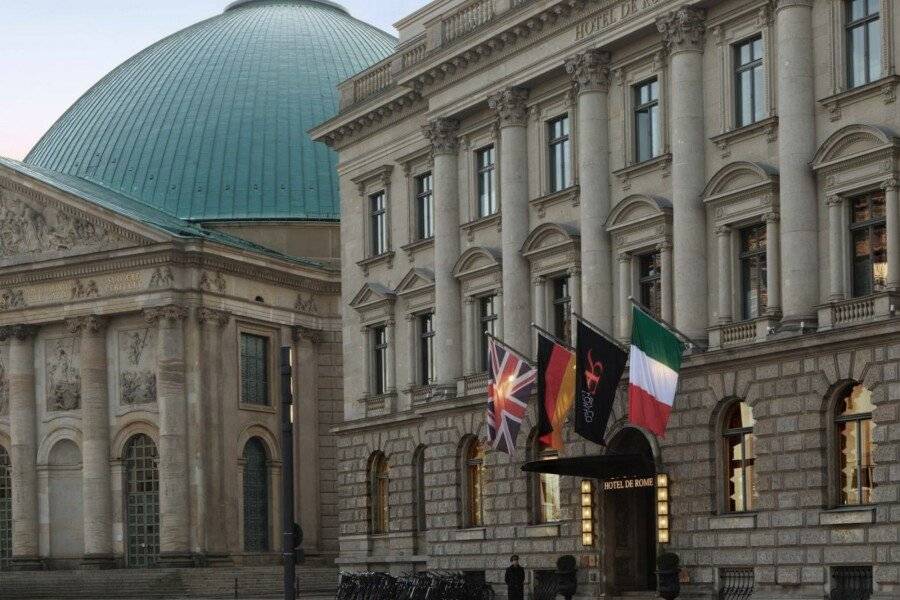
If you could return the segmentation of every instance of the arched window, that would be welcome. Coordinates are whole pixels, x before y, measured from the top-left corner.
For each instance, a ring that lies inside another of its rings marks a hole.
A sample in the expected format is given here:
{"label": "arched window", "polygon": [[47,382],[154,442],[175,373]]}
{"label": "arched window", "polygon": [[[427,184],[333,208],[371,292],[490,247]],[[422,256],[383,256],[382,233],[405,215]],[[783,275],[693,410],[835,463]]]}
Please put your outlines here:
{"label": "arched window", "polygon": [[412,466],[413,470],[413,488],[414,510],[414,529],[417,533],[421,533],[427,530],[427,526],[425,500],[425,446],[419,446],[414,453]]}
{"label": "arched window", "polygon": [[158,560],[160,543],[159,536],[159,485],[158,456],[156,445],[150,437],[144,434],[138,434],[128,440],[124,452],[126,477],[127,539],[127,566],[132,567],[145,567],[154,566]]}
{"label": "arched window", "polygon": [[248,552],[264,552],[269,550],[269,490],[267,456],[265,445],[261,439],[254,437],[246,443],[243,453],[244,466],[243,475],[243,510],[244,550]]}
{"label": "arched window", "polygon": [[864,386],[859,384],[846,386],[838,398],[835,408],[835,428],[838,472],[838,500],[841,505],[853,505],[868,504],[872,502],[874,486],[873,477],[874,468],[873,451],[873,428],[872,413],[875,407],[872,401],[872,392]]}
{"label": "arched window", "polygon": [[11,556],[12,526],[11,501],[12,496],[11,475],[11,466],[8,452],[4,447],[0,446],[0,570],[5,569]]}
{"label": "arched window", "polygon": [[751,407],[743,402],[734,402],[725,412],[723,424],[723,438],[725,474],[726,507],[729,512],[740,512],[754,510],[757,498],[755,472],[755,440],[753,432],[754,420]]}
{"label": "arched window", "polygon": [[484,456],[484,447],[476,437],[470,437],[463,446],[463,516],[464,527],[480,527],[484,526],[483,511]]}
{"label": "arched window", "polygon": [[377,452],[372,458],[370,466],[370,529],[372,534],[378,535],[388,533],[389,529],[389,468],[386,456],[381,452]]}
{"label": "arched window", "polygon": [[[560,481],[559,475],[543,473],[530,473],[531,519],[533,523],[538,524],[554,523],[561,520],[561,504]],[[530,460],[555,460],[559,454],[553,449],[541,447],[537,427],[529,439]]]}

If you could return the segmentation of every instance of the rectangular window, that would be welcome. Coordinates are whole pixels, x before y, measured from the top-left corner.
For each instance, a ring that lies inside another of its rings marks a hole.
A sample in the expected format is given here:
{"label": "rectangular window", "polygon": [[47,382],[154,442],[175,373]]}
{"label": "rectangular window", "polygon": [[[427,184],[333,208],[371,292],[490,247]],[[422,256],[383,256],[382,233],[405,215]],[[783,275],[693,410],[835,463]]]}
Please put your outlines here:
{"label": "rectangular window", "polygon": [[853,600],[869,600],[873,593],[873,575],[872,566],[831,566],[831,598],[838,600],[848,599]]}
{"label": "rectangular window", "polygon": [[763,66],[763,44],[761,35],[735,45],[735,69],[736,127],[742,127],[764,119],[765,99],[765,86]]}
{"label": "rectangular window", "polygon": [[420,358],[420,373],[419,382],[423,385],[429,385],[435,381],[434,341],[435,332],[433,326],[433,322],[434,316],[432,312],[419,316]]}
{"label": "rectangular window", "polygon": [[371,251],[373,256],[377,256],[386,253],[388,249],[386,202],[385,192],[381,191],[370,196]]}
{"label": "rectangular window", "polygon": [[417,235],[419,240],[429,239],[433,237],[434,233],[434,214],[433,191],[433,178],[431,173],[427,173],[415,178],[417,221]]}
{"label": "rectangular window", "polygon": [[764,223],[740,230],[740,253],[739,257],[741,278],[741,313],[744,320],[756,318],[764,314],[767,304],[767,248],[766,227]]}
{"label": "rectangular window", "polygon": [[659,89],[658,80],[654,79],[634,86],[634,116],[635,138],[635,162],[642,162],[657,156],[661,153],[661,144],[659,116]]}
{"label": "rectangular window", "polygon": [[552,281],[553,303],[553,332],[556,337],[568,343],[571,336],[571,307],[570,284],[570,278],[568,276],[556,278]]}
{"label": "rectangular window", "polygon": [[656,316],[661,316],[661,256],[659,251],[657,251],[639,256],[639,282],[641,303],[649,309]]}
{"label": "rectangular window", "polygon": [[497,212],[498,208],[496,198],[495,171],[495,147],[492,145],[476,150],[477,193],[478,199],[478,216],[483,217],[491,215]]}
{"label": "rectangular window", "polygon": [[241,400],[242,403],[265,406],[269,404],[268,337],[242,333],[240,337]]}
{"label": "rectangular window", "polygon": [[571,151],[569,117],[565,115],[548,122],[549,146],[549,179],[550,193],[558,192],[572,185],[572,174]]}
{"label": "rectangular window", "polygon": [[479,298],[479,332],[481,361],[482,369],[486,371],[489,365],[489,360],[488,343],[489,335],[496,335],[496,324],[498,319],[497,306],[497,295],[491,295]]}
{"label": "rectangular window", "polygon": [[887,238],[885,220],[885,194],[882,190],[870,193],[850,199],[851,217],[850,232],[852,244],[852,293],[854,297],[865,296],[885,289],[887,276]]}
{"label": "rectangular window", "polygon": [[848,75],[848,84],[850,88],[867,84],[880,78],[882,69],[881,58],[881,26],[879,10],[880,0],[846,0],[846,36]]}
{"label": "rectangular window", "polygon": [[386,327],[382,326],[371,327],[370,334],[371,334],[372,354],[372,382],[373,386],[372,393],[375,395],[385,394],[387,390],[387,371],[388,367],[387,354],[388,344]]}

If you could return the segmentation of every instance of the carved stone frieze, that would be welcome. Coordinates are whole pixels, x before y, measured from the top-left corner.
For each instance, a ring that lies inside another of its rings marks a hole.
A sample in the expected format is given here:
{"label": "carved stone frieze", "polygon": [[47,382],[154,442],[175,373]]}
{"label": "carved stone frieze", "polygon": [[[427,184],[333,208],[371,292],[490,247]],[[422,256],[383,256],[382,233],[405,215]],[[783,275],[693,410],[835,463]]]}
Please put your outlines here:
{"label": "carved stone frieze", "polygon": [[528,113],[526,103],[528,96],[528,89],[521,87],[509,87],[493,94],[489,96],[488,101],[489,107],[493,110],[497,112],[501,127],[510,126],[526,126]]}
{"label": "carved stone frieze", "polygon": [[53,412],[77,410],[80,406],[81,394],[80,361],[78,344],[75,337],[66,337],[55,339],[47,340],[45,347],[45,362],[47,401],[47,412]]}
{"label": "carved stone frieze", "polygon": [[20,289],[8,288],[0,291],[0,310],[10,310],[25,307],[27,304],[25,297],[24,290]]}
{"label": "carved stone frieze", "polygon": [[120,404],[127,405],[146,404],[156,402],[157,396],[155,342],[155,331],[150,327],[141,329],[119,332],[119,363],[120,367],[119,380]]}
{"label": "carved stone frieze", "polygon": [[72,285],[71,290],[71,299],[76,300],[86,299],[96,297],[99,295],[99,289],[96,281],[90,280],[86,282],[80,279],[76,279]]}
{"label": "carved stone frieze", "polygon": [[693,7],[684,6],[659,17],[656,22],[658,31],[662,34],[665,44],[670,52],[694,51],[698,52],[703,50],[705,29],[705,10]]}
{"label": "carved stone frieze", "polygon": [[597,50],[590,50],[566,60],[565,65],[566,70],[577,86],[579,92],[589,92],[593,91],[608,92],[610,85],[610,63],[611,57],[609,52]]}
{"label": "carved stone frieze", "polygon": [[70,333],[76,334],[95,335],[104,333],[109,323],[109,318],[94,315],[77,317],[66,320],[66,325]]}
{"label": "carved stone frieze", "polygon": [[168,287],[174,283],[174,275],[170,267],[166,266],[156,268],[153,272],[148,286],[152,289]]}
{"label": "carved stone frieze", "polygon": [[459,147],[459,140],[458,136],[459,122],[453,119],[437,118],[439,119],[432,119],[423,129],[424,135],[432,143],[432,150],[434,155],[447,154],[457,154]]}
{"label": "carved stone frieze", "polygon": [[186,319],[188,315],[188,311],[186,307],[178,305],[170,305],[166,306],[149,308],[144,311],[144,316],[147,323],[153,325],[157,325],[164,321],[174,323]]}
{"label": "carved stone frieze", "polygon": [[113,226],[97,223],[76,211],[45,198],[18,193],[4,185],[0,190],[0,258],[7,257],[62,252],[87,252],[122,246],[134,242]]}
{"label": "carved stone frieze", "polygon": [[225,293],[227,286],[227,282],[224,276],[219,272],[210,273],[206,271],[202,271],[199,283],[200,288],[205,291],[212,291],[214,290],[220,293]]}
{"label": "carved stone frieze", "polygon": [[298,293],[294,308],[298,311],[315,315],[319,314],[319,310],[314,294],[306,295]]}

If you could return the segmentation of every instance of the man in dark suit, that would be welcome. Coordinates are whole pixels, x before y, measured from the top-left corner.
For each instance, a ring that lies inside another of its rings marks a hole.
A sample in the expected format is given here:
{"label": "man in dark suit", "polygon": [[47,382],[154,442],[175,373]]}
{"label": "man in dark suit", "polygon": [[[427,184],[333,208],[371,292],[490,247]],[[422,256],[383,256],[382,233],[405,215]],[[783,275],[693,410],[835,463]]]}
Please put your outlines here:
{"label": "man in dark suit", "polygon": [[510,565],[505,572],[505,582],[507,586],[508,596],[508,600],[524,600],[524,594],[525,572],[523,567],[519,565],[519,558],[517,554],[510,557]]}

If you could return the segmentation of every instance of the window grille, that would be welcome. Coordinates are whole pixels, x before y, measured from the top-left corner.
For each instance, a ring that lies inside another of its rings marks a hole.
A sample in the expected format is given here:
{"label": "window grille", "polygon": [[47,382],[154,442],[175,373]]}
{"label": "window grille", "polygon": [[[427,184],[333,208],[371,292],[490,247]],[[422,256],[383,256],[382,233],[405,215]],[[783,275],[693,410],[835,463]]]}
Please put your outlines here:
{"label": "window grille", "polygon": [[12,496],[11,473],[11,466],[9,456],[5,448],[0,445],[0,570],[6,569],[11,555],[12,529],[12,521],[11,500]]}
{"label": "window grille", "polygon": [[833,566],[831,570],[831,587],[830,600],[869,600],[873,592],[873,575],[871,566]]}
{"label": "window grille", "polygon": [[156,566],[159,554],[159,480],[157,448],[152,440],[145,434],[138,434],[130,439],[125,449],[126,495],[126,510],[128,534],[127,545],[127,565],[132,568]]}
{"label": "window grille", "polygon": [[244,523],[244,550],[250,552],[263,552],[269,550],[269,512],[268,508],[269,496],[267,457],[265,448],[261,440],[252,437],[247,443],[243,451],[244,465],[243,483],[244,505],[243,509]]}
{"label": "window grille", "polygon": [[754,587],[754,568],[721,568],[719,574],[720,585],[718,599],[721,600],[747,600],[751,597]]}
{"label": "window grille", "polygon": [[268,342],[268,338],[249,334],[241,334],[241,403],[260,405],[269,405]]}

